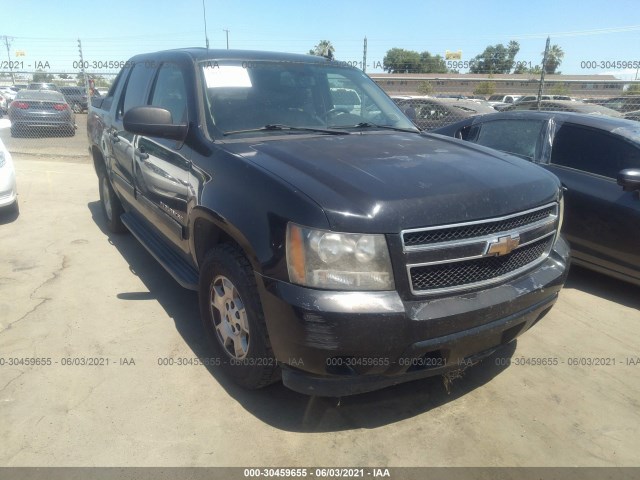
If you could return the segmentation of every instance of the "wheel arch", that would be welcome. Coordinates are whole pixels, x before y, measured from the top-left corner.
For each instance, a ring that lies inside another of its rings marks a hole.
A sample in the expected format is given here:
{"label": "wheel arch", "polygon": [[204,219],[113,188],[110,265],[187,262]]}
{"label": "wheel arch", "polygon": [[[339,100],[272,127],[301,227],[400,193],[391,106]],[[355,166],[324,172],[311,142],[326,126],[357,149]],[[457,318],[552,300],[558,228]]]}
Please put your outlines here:
{"label": "wheel arch", "polygon": [[202,207],[193,208],[190,218],[190,249],[192,253],[193,260],[198,268],[200,268],[208,251],[218,245],[226,243],[237,246],[243,253],[251,265],[254,271],[261,272],[262,268],[255,250],[248,239],[244,236],[240,230],[217,213]]}

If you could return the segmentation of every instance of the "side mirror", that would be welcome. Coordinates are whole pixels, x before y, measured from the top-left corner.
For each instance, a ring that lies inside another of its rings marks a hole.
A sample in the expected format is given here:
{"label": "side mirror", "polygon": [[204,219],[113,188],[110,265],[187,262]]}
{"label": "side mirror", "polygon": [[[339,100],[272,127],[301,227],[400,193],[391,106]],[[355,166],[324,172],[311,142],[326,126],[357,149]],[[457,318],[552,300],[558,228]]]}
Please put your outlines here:
{"label": "side mirror", "polygon": [[624,169],[619,172],[617,176],[617,184],[622,186],[624,191],[633,191],[640,190],[640,169]]}
{"label": "side mirror", "polygon": [[159,107],[149,106],[141,106],[132,108],[126,112],[123,118],[123,125],[125,130],[133,134],[164,138],[182,141],[186,138],[188,128],[188,124],[174,124],[171,113],[167,110]]}
{"label": "side mirror", "polygon": [[91,99],[91,103],[92,107],[100,109],[104,100],[104,97],[92,97]]}

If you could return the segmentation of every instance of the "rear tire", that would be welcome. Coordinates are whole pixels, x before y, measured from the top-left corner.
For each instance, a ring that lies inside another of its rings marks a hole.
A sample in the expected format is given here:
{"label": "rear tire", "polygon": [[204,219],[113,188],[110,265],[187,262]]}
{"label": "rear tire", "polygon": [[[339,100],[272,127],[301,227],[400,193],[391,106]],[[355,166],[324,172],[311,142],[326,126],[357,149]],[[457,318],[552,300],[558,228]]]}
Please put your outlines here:
{"label": "rear tire", "polygon": [[209,341],[219,359],[222,370],[239,385],[251,389],[261,388],[279,380],[280,370],[270,345],[266,325],[253,271],[249,262],[238,247],[228,244],[223,244],[213,249],[207,254],[201,267],[199,287],[199,299],[202,321]]}
{"label": "rear tire", "polygon": [[98,173],[100,198],[102,210],[109,230],[114,233],[122,233],[127,231],[120,217],[125,212],[120,201],[112,187],[110,181],[106,175],[105,171],[101,169]]}

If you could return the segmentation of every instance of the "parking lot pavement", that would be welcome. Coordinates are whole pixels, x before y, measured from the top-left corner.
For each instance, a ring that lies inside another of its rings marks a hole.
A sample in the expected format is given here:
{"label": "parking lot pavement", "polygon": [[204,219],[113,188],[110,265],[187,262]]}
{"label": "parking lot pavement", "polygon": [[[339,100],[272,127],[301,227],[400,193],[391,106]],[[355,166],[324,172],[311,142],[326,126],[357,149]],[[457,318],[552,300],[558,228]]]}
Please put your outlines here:
{"label": "parking lot pavement", "polygon": [[225,380],[215,368],[194,364],[189,359],[207,356],[194,293],[180,288],[131,236],[106,234],[98,202],[97,179],[87,158],[65,157],[54,161],[30,160],[27,155],[16,155],[20,216],[0,219],[0,466],[557,466],[637,466],[640,416],[640,364],[634,365],[640,355],[640,289],[588,272],[574,269],[557,305],[533,330],[480,365],[468,369],[447,394],[439,377],[340,400],[306,397],[276,385],[260,391],[244,391]]}

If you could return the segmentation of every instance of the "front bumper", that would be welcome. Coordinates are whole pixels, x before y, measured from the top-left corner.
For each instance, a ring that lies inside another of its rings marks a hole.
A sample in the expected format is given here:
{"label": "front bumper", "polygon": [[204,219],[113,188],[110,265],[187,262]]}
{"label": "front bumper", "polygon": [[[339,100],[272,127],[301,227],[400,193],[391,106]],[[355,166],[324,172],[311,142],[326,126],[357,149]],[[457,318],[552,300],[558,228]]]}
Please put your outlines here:
{"label": "front bumper", "polygon": [[275,356],[283,365],[283,382],[289,388],[308,395],[339,396],[361,393],[412,380],[463,368],[494,351],[498,347],[511,341],[530,328],[547,313],[555,302],[567,276],[569,263],[569,245],[560,237],[548,258],[534,269],[501,284],[489,286],[484,289],[430,298],[402,298],[398,292],[340,292],[315,290],[264,277],[258,282],[269,334]]}

